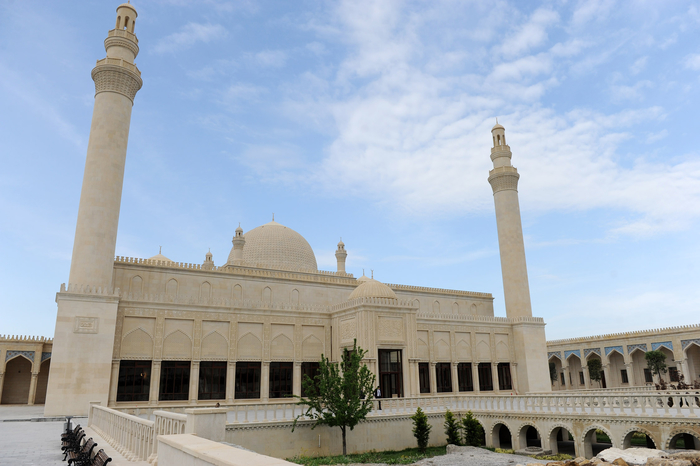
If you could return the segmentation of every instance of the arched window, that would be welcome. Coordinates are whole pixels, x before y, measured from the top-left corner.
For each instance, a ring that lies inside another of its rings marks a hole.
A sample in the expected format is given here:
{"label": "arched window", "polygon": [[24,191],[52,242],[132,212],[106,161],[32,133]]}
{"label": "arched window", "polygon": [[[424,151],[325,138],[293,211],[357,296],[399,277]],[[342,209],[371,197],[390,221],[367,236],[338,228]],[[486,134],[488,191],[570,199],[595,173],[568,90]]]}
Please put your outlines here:
{"label": "arched window", "polygon": [[121,27],[121,16],[118,16],[117,19],[116,25],[116,29],[120,29]]}
{"label": "arched window", "polygon": [[124,25],[124,29],[128,29],[129,23],[129,17],[127,16],[126,15]]}

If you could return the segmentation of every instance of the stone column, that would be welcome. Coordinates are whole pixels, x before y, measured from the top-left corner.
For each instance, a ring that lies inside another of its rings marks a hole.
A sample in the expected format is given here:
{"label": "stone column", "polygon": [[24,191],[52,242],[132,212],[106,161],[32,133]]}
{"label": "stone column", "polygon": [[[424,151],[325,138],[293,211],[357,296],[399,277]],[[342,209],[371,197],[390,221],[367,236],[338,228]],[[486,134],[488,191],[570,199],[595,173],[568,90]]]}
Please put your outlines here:
{"label": "stone column", "polygon": [[4,371],[2,372],[0,372],[0,400],[2,400],[2,396],[4,380]]}
{"label": "stone column", "polygon": [[38,373],[33,371],[31,375],[31,379],[29,392],[28,399],[28,405],[34,405],[36,392]]}
{"label": "stone column", "polygon": [[570,385],[569,378],[569,366],[562,366],[562,371],[564,374],[564,383],[562,388],[565,390],[569,389],[571,384]]}
{"label": "stone column", "polygon": [[298,361],[295,361],[293,367],[293,395],[297,396],[301,396],[302,386],[302,377],[301,370],[302,362]]}
{"label": "stone column", "polygon": [[476,363],[472,362],[472,380],[474,388],[474,393],[479,395],[480,391],[480,384],[478,370],[478,363]]}
{"label": "stone column", "polygon": [[590,374],[589,376],[588,367],[586,366],[582,366],[582,370],[584,374],[584,378],[585,386],[586,389],[590,389],[591,387]]}
{"label": "stone column", "polygon": [[231,404],[234,402],[235,394],[235,383],[236,361],[228,361],[227,371],[226,388],[226,399],[229,404]]}
{"label": "stone column", "polygon": [[113,360],[112,363],[111,379],[108,406],[112,407],[116,405],[116,401],[118,388],[118,384],[120,364],[120,360]]}
{"label": "stone column", "polygon": [[453,362],[451,363],[452,383],[452,388],[453,388],[452,392],[456,394],[459,394],[459,388],[458,367],[458,362]]}
{"label": "stone column", "polygon": [[430,362],[430,386],[431,394],[433,395],[437,394],[436,371],[436,362]]}
{"label": "stone column", "polygon": [[494,393],[499,394],[501,393],[500,387],[500,383],[498,375],[498,363],[494,362],[491,363],[492,367],[492,377],[493,383]]}
{"label": "stone column", "polygon": [[262,402],[267,402],[269,399],[269,373],[270,361],[263,361],[261,366],[261,385],[260,389],[261,393],[260,392]]}
{"label": "stone column", "polygon": [[199,377],[199,373],[200,361],[192,361],[191,364],[190,380],[189,391],[189,404],[196,404],[198,400]]}
{"label": "stone column", "polygon": [[161,361],[152,361],[151,376],[149,399],[149,405],[157,405],[159,401],[159,391],[161,368]]}
{"label": "stone column", "polygon": [[[605,378],[606,386],[606,388],[613,388],[611,387],[610,368],[610,364],[603,364],[603,370]],[[601,384],[602,386],[602,382],[601,380]]]}
{"label": "stone column", "polygon": [[511,368],[511,378],[513,390],[515,394],[519,394],[518,380],[517,377],[517,363],[512,363],[510,364]]}
{"label": "stone column", "polygon": [[628,382],[628,386],[636,386],[636,383],[634,371],[634,367],[632,362],[630,359],[630,362],[626,363],[625,366],[627,372]]}
{"label": "stone column", "polygon": [[680,374],[683,374],[684,378],[684,382],[687,383],[692,382],[688,369],[687,362],[687,358],[683,358],[676,361],[677,368]]}

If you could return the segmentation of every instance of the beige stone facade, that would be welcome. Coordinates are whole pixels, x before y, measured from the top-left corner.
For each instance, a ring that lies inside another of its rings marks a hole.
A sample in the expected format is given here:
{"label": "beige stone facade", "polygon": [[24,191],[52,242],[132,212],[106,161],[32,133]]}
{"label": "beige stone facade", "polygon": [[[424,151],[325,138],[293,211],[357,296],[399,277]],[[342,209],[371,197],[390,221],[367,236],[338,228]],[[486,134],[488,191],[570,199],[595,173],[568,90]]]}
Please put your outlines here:
{"label": "beige stone facade", "polygon": [[510,165],[511,154],[502,125],[493,127],[492,171],[488,179],[494,191],[508,317],[494,317],[492,294],[486,293],[385,284],[368,277],[355,278],[344,270],[348,252],[342,239],[337,248],[337,271],[319,271],[313,250],[301,234],[274,221],[247,231],[235,229],[230,255],[218,267],[209,252],[201,264],[183,264],[159,254],[149,259],[114,257],[131,110],[142,81],[134,60],[139,50],[134,30],[135,8],[128,3],[118,6],[116,25],[105,41],[107,57],[99,61],[92,73],[96,90],[94,111],[79,210],[69,284],[57,294],[58,312],[46,415],[87,413],[89,401],[122,408],[232,404],[250,400],[266,401],[301,394],[303,374],[313,375],[322,353],[334,361],[354,342],[368,351],[365,362],[375,374],[383,397],[427,396],[442,393],[508,393],[549,391],[543,320],[532,316],[517,191],[517,170]]}
{"label": "beige stone facade", "polygon": [[[646,367],[645,352],[658,349],[667,355],[666,363],[670,371],[664,377],[665,381],[674,383],[683,375],[686,383],[700,379],[700,324],[684,326],[596,336],[551,341],[547,342],[548,360],[555,367],[557,379],[551,386],[556,390],[572,390],[581,389],[641,387],[652,385],[659,380]],[[604,379],[599,382],[591,382],[586,364],[593,358],[602,360]]]}
{"label": "beige stone facade", "polygon": [[43,404],[45,400],[52,353],[52,340],[44,337],[12,336],[0,336],[0,404]]}

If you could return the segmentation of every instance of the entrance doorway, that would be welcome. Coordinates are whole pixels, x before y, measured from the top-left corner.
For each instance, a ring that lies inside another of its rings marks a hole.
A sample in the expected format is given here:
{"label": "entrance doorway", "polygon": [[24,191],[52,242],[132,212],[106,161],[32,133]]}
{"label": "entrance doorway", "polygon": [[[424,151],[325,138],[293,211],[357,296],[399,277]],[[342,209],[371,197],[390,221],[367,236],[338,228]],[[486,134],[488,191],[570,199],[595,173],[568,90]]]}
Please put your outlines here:
{"label": "entrance doorway", "polygon": [[402,350],[380,350],[378,351],[379,361],[379,382],[383,398],[391,398],[395,395],[399,397],[403,397],[402,372]]}

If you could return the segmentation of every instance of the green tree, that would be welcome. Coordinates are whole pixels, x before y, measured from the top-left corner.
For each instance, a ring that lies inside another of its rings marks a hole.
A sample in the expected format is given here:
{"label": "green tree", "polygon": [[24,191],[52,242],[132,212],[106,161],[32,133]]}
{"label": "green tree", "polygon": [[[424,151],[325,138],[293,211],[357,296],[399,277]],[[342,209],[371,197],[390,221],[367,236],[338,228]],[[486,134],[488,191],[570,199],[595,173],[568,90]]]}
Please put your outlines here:
{"label": "green tree", "polygon": [[661,374],[667,372],[667,366],[665,362],[667,356],[660,350],[653,350],[645,353],[645,357],[647,364],[648,369],[654,374],[656,374],[661,380]]}
{"label": "green tree", "polygon": [[312,429],[319,425],[327,425],[331,427],[339,427],[342,433],[343,449],[343,455],[347,455],[346,438],[347,429],[353,430],[356,425],[367,416],[373,406],[372,400],[375,381],[375,377],[365,365],[361,363],[366,351],[358,347],[355,339],[352,350],[344,350],[341,364],[332,362],[323,355],[320,361],[318,374],[312,379],[306,374],[304,378],[303,386],[306,397],[294,396],[300,400],[296,404],[306,406],[302,413],[296,417],[292,427],[292,432],[301,416],[315,420]]}
{"label": "green tree", "polygon": [[599,383],[599,387],[603,376],[602,361],[599,359],[594,358],[589,360],[587,364],[588,368],[589,374],[590,379]]}
{"label": "green tree", "polygon": [[480,422],[474,417],[472,412],[468,411],[462,421],[462,428],[464,435],[464,444],[468,446],[482,446],[482,440],[484,437],[484,431]]}
{"label": "green tree", "polygon": [[445,421],[444,423],[445,433],[447,436],[447,443],[455,445],[461,445],[461,435],[460,435],[458,422],[453,413],[448,409],[445,414]]}
{"label": "green tree", "polygon": [[551,362],[549,364],[549,370],[551,383],[554,384],[557,380],[557,373],[555,363]]}
{"label": "green tree", "polygon": [[420,407],[418,407],[415,414],[411,418],[413,421],[413,435],[416,437],[418,446],[421,452],[425,452],[428,445],[430,432],[432,427],[428,422],[427,416]]}

